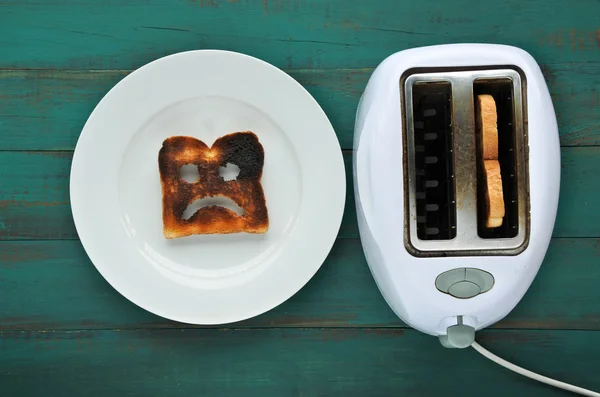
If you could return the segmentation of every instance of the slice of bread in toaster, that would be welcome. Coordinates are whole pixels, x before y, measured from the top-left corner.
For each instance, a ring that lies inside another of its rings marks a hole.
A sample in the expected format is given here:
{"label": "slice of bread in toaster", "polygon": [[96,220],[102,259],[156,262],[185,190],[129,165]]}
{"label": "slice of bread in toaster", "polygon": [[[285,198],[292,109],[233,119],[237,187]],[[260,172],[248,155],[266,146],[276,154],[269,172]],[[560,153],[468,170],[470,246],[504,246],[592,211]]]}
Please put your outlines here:
{"label": "slice of bread in toaster", "polygon": [[484,160],[484,164],[485,196],[487,213],[486,214],[486,227],[491,228],[498,227],[502,225],[505,212],[500,166],[498,160]]}
{"label": "slice of bread in toaster", "polygon": [[497,118],[497,113],[495,101],[491,95],[483,94],[485,95],[478,95],[476,102],[476,116],[477,128],[482,134],[481,139],[483,150],[483,160],[498,160],[498,141]]}
{"label": "slice of bread in toaster", "polygon": [[495,228],[502,225],[505,212],[500,164],[498,160],[498,140],[497,117],[496,105],[493,96],[487,95],[478,95],[476,99],[476,114],[477,130],[481,135],[481,154],[483,165],[483,186],[485,198],[486,218],[485,224],[487,228]]}
{"label": "slice of bread in toaster", "polygon": [[[163,233],[166,238],[175,238],[198,234],[261,233],[268,232],[269,220],[265,197],[261,181],[264,162],[264,150],[257,136],[250,131],[232,133],[221,137],[210,147],[196,138],[184,136],[176,136],[165,139],[159,152],[158,161],[162,192],[162,209]],[[186,220],[183,215],[187,207],[195,201],[204,198],[226,198],[231,200],[244,211],[242,215],[222,206],[211,204],[200,208]],[[198,168],[198,181],[188,182],[180,176],[181,167],[192,165]],[[228,167],[231,163],[239,168],[239,174],[235,180],[227,180],[221,174],[220,167]]]}

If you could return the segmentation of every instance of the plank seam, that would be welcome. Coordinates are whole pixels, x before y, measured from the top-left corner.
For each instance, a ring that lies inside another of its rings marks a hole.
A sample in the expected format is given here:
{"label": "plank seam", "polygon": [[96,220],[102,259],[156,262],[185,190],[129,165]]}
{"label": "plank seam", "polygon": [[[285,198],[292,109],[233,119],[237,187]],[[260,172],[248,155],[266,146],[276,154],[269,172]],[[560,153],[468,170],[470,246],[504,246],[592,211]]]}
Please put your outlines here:
{"label": "plank seam", "polygon": [[[311,331],[320,330],[333,331],[337,330],[344,331],[391,331],[398,330],[416,332],[421,332],[407,326],[403,327],[399,326],[365,327],[325,327],[321,326],[309,327],[282,327],[278,326],[272,327],[255,327],[250,326],[246,327],[148,327],[142,328],[138,327],[134,328],[86,328],[42,329],[0,329],[0,335],[13,333],[66,333],[89,332],[128,332],[151,331],[202,331],[206,330],[219,331],[256,331],[279,330],[288,330]],[[575,332],[599,332],[600,329],[572,328],[541,328],[489,327],[482,330],[477,331],[480,336],[482,332],[489,331],[509,332],[522,331],[529,331],[527,332],[540,331]]]}
{"label": "plank seam", "polygon": [[[120,73],[130,73],[140,68],[130,69],[81,69],[59,68],[37,68],[21,67],[17,68],[11,67],[0,67],[0,72],[51,72],[96,73],[111,73],[115,74]],[[292,72],[297,73],[327,71],[347,71],[354,72],[358,71],[371,72],[376,68],[374,67],[344,68],[299,68],[285,68],[277,67],[286,72]],[[559,65],[591,65],[600,64],[600,61],[590,60],[583,60],[585,61],[567,62],[543,62],[538,64],[542,67],[550,65],[554,66]],[[139,66],[142,67],[144,63]]]}
{"label": "plank seam", "polygon": [[[10,149],[0,149],[0,153],[18,153],[33,154],[56,153],[73,154],[75,150],[73,149]],[[581,145],[577,145],[561,144],[560,147],[563,148],[596,148],[600,147],[600,144]],[[342,149],[342,153],[347,155],[351,155],[353,151],[352,147],[346,149]]]}
{"label": "plank seam", "polygon": [[[10,68],[0,67],[0,73],[7,72],[37,72],[60,73],[95,73],[118,74],[128,74],[140,68],[132,69],[70,69],[48,68]],[[372,67],[352,68],[319,68],[315,69],[307,68],[282,68],[278,67],[281,71],[292,73],[308,73],[336,71],[345,72],[343,71],[354,72],[361,71],[366,73],[371,72],[376,68]],[[600,63],[600,62],[590,62],[593,63]],[[141,68],[144,65],[140,65]]]}
{"label": "plank seam", "polygon": [[[0,239],[0,243],[13,243],[24,242],[28,243],[39,242],[49,242],[72,241],[79,241],[79,238],[13,238],[11,239]],[[570,236],[572,237],[564,236],[551,237],[552,240],[595,240],[600,239],[600,236]],[[350,240],[360,240],[360,237],[337,237],[337,239]]]}

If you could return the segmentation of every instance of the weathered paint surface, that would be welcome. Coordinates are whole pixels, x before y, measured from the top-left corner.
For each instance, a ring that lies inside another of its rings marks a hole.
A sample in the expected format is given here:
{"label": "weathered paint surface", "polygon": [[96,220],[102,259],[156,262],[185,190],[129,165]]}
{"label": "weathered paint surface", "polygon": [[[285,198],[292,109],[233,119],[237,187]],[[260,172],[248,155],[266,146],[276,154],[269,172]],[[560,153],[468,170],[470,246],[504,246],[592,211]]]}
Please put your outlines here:
{"label": "weathered paint surface", "polygon": [[[480,342],[501,356],[532,370],[599,391],[600,381],[595,370],[600,352],[600,211],[597,204],[600,185],[600,4],[594,0],[505,0],[491,4],[469,0],[419,2],[383,0],[352,2],[344,0],[0,0],[0,247],[0,395],[5,396],[173,396],[208,395],[231,396],[342,396],[441,395],[480,396],[483,387],[487,396],[560,396],[566,394],[502,370],[470,350],[446,350],[434,339],[407,328],[386,306],[369,272],[358,238],[350,172],[353,123],[358,100],[374,67],[389,54],[409,47],[456,42],[486,42],[518,45],[531,53],[539,61],[551,93],[559,122],[562,151],[561,202],[550,248],[539,274],[522,301],[509,316],[478,336]],[[76,141],[89,113],[110,88],[133,70],[158,57],[180,51],[217,47],[257,56],[285,70],[314,96],[331,120],[345,154],[348,189],[346,210],[337,242],[319,272],[300,292],[274,310],[245,322],[207,329],[170,322],[141,310],[113,290],[94,268],[77,239],[69,205],[69,170]],[[472,384],[455,382],[466,373]]]}
{"label": "weathered paint surface", "polygon": [[[32,70],[0,71],[0,150],[72,150],[89,114],[100,99],[119,81],[131,71],[74,71]],[[559,126],[563,146],[595,145],[600,142],[600,61],[589,63],[550,63],[541,65],[553,99]],[[361,69],[317,70],[286,70],[290,75],[304,86],[320,104],[333,124],[342,148],[351,150],[353,129],[357,104],[373,69]]]}
{"label": "weathered paint surface", "polygon": [[[175,328],[183,326],[147,313],[129,302],[108,285],[92,265],[78,241],[71,240],[30,241],[0,242],[0,330],[40,330]],[[291,299],[268,313],[232,326],[245,327],[404,327],[403,323],[392,313],[377,290],[369,271],[358,239],[339,239],[322,267],[311,281]],[[509,316],[497,324],[494,328],[553,329],[577,329],[600,330],[600,313],[598,309],[600,290],[597,286],[600,275],[600,243],[598,239],[578,239],[554,238],[539,274],[525,297]]]}
{"label": "weathered paint surface", "polygon": [[[564,396],[568,394],[504,370],[481,356],[472,349],[443,349],[437,340],[412,330],[382,329],[271,329],[223,330],[113,330],[91,331],[6,331],[0,332],[0,382],[10,397],[47,395],[58,396],[83,395],[93,397],[110,394],[127,397],[166,396],[349,396],[446,396],[450,386],[453,395],[480,397],[484,388],[486,396]],[[565,381],[596,389],[600,388],[600,379],[590,366],[600,356],[600,332],[563,331],[489,330],[481,333],[479,340],[492,351],[521,365]],[[457,382],[460,377],[468,381]]]}
{"label": "weathered paint surface", "polygon": [[[76,238],[76,234],[69,203],[69,176],[72,152],[18,152],[0,152],[0,179],[4,181],[3,188],[0,192],[0,239],[55,239]],[[559,204],[559,211],[554,231],[554,237],[600,237],[600,207],[596,205],[600,175],[597,171],[600,167],[600,147],[562,147],[562,157],[561,200]],[[345,152],[345,158],[347,177],[347,197],[345,211],[339,235],[340,238],[357,238],[358,234],[351,174],[351,152]]]}
{"label": "weathered paint surface", "polygon": [[261,58],[279,67],[291,69],[320,69],[373,67],[392,52],[412,47],[455,42],[486,42],[516,45],[528,51],[542,62],[583,63],[600,61],[598,3],[594,0],[538,0],[526,1],[506,0],[492,4],[467,0],[419,2],[380,0],[349,3],[345,0],[249,0],[245,1],[209,0],[146,0],[142,1],[90,0],[54,0],[50,1],[6,0],[0,4],[2,11],[2,51],[0,55],[0,68],[107,69],[134,69],[158,57],[185,50],[216,48],[238,51]]}

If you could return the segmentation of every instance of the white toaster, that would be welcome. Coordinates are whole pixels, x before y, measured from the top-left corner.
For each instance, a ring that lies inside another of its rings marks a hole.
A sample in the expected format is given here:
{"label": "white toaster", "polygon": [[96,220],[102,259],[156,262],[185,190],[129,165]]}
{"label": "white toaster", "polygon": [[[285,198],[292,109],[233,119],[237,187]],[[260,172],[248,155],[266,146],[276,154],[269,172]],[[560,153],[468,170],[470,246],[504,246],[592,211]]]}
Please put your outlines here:
{"label": "white toaster", "polygon": [[[527,52],[511,46],[484,44],[451,44],[404,50],[389,56],[373,72],[359,103],[355,127],[353,163],[355,193],[360,235],[366,259],[378,287],[392,310],[408,325],[424,333],[437,336],[445,347],[465,348],[473,343],[475,332],[504,318],[519,302],[536,276],[549,245],[558,206],[560,175],[560,153],[558,128],[552,101],[540,68]],[[486,228],[484,218],[485,193],[482,189],[481,133],[475,120],[475,97],[484,94],[491,95],[497,104],[498,160],[501,168],[504,216],[501,227]]]}

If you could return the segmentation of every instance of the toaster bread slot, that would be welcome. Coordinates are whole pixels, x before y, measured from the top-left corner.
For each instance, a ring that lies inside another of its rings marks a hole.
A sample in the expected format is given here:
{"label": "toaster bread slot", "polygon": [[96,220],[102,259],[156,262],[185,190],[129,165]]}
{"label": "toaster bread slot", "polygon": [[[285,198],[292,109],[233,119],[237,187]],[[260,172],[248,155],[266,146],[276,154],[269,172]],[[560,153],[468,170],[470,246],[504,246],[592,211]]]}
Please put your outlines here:
{"label": "toaster bread slot", "polygon": [[454,238],[456,234],[452,145],[451,112],[451,85],[445,82],[419,84],[413,85],[412,96],[413,107],[412,112],[413,123],[414,161],[413,175],[416,188],[416,224],[418,238],[424,240],[442,240]]}
{"label": "toaster bread slot", "polygon": [[[519,229],[519,197],[518,192],[519,181],[517,175],[517,151],[515,127],[516,125],[513,98],[513,84],[512,80],[504,78],[475,80],[473,86],[476,114],[476,127],[478,166],[478,235],[485,239],[510,238],[517,236]],[[501,211],[502,217],[492,217],[495,221],[490,222],[490,210],[497,214]]]}

